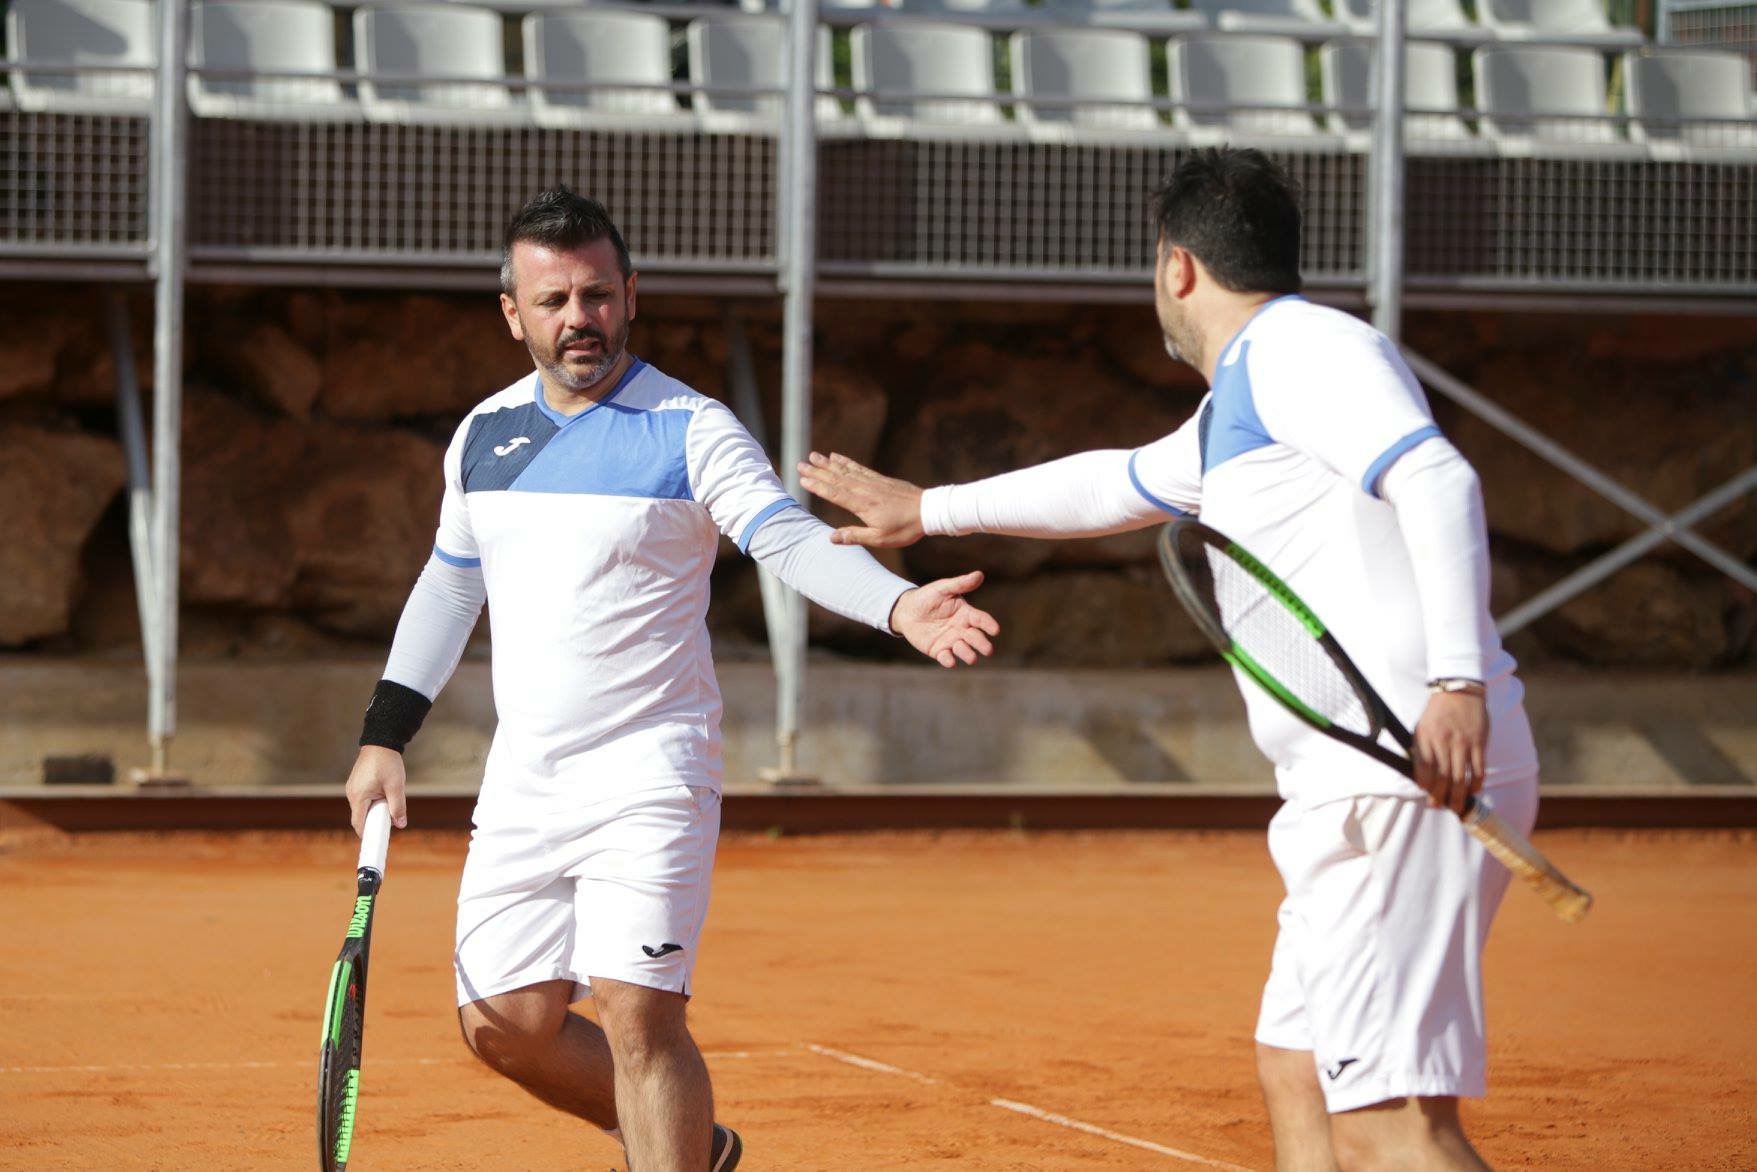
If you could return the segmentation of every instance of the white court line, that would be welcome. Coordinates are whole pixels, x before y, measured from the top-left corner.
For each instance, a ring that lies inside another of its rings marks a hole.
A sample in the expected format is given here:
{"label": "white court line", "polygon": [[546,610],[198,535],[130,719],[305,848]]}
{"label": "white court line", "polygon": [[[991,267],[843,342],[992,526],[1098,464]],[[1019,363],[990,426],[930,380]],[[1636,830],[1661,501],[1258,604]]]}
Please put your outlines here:
{"label": "white court line", "polygon": [[927,1085],[942,1085],[941,1080],[871,1059],[812,1043],[807,1043],[806,1048],[812,1052],[863,1069],[908,1078]]}
{"label": "white court line", "polygon": [[[287,1061],[180,1062],[151,1064],[129,1063],[77,1065],[37,1065],[0,1067],[0,1074],[46,1074],[274,1069],[283,1068],[307,1068],[316,1063],[312,1060]],[[379,1058],[370,1061],[372,1067],[401,1065],[432,1066],[475,1063],[475,1059],[465,1056],[441,1058]],[[771,1051],[706,1051],[703,1057],[712,1060],[731,1060],[767,1057],[786,1057],[795,1055],[798,1051],[790,1048]]]}
{"label": "white court line", "polygon": [[[996,1098],[987,1101],[989,1105],[1114,1142],[1153,1152],[1190,1163],[1242,1172],[1253,1172],[1242,1166],[1212,1159],[1107,1129],[1014,1100]],[[805,1048],[812,1052],[858,1068],[907,1078],[928,1085],[952,1085],[931,1076],[814,1043],[806,1043]]]}
{"label": "white court line", "polygon": [[1212,1159],[1120,1133],[1054,1113],[1020,1102],[1004,1099],[992,1099],[990,1105],[1074,1130],[1196,1164],[1245,1172],[1252,1171],[1239,1165]]}

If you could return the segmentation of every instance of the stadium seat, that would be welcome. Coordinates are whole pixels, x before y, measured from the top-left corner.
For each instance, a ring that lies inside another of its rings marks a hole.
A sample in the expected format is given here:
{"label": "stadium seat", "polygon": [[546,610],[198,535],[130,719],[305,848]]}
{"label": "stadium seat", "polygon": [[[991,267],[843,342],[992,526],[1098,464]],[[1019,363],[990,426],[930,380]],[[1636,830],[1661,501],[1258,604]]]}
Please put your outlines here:
{"label": "stadium seat", "polygon": [[1291,36],[1307,40],[1321,39],[1347,32],[1343,25],[1330,19],[1319,7],[1317,0],[1194,0],[1194,7],[1220,29],[1267,35]]}
{"label": "stadium seat", "polygon": [[1172,100],[1190,104],[1174,110],[1173,124],[1199,141],[1241,143],[1251,139],[1272,139],[1277,147],[1335,148],[1341,144],[1335,136],[1321,133],[1307,102],[1304,53],[1300,41],[1286,37],[1199,35],[1174,39],[1168,43],[1168,78]]}
{"label": "stadium seat", "polygon": [[1474,70],[1482,133],[1505,155],[1543,154],[1554,157],[1611,156],[1628,147],[1608,118],[1605,61],[1598,49],[1572,46],[1494,46],[1474,50]]}
{"label": "stadium seat", "polygon": [[[924,20],[863,25],[852,30],[850,41],[853,82],[857,92],[856,111],[866,133],[876,137],[933,135],[963,137],[1006,137],[1017,128],[1003,119],[996,97],[990,34],[983,28]],[[901,96],[911,93],[960,96],[920,98]]]}
{"label": "stadium seat", "polygon": [[14,98],[20,110],[97,114],[148,115],[156,88],[151,73],[107,72],[105,68],[151,66],[156,62],[155,11],[152,0],[13,0],[5,18],[6,40],[11,55],[20,60],[90,65],[92,73],[32,73],[20,68],[10,75]]}
{"label": "stadium seat", "polygon": [[1563,40],[1576,44],[1609,47],[1627,47],[1641,44],[1645,40],[1638,29],[1613,26],[1607,18],[1602,0],[1478,0],[1479,20],[1496,38],[1504,40],[1532,39]]}
{"label": "stadium seat", "polygon": [[1025,4],[1023,0],[902,0],[900,8],[904,13],[955,20],[972,17],[986,19],[1029,22],[1036,19],[1036,11]]}
{"label": "stadium seat", "polygon": [[[687,25],[686,40],[690,80],[701,87],[778,85],[786,70],[786,22],[779,15],[726,12],[698,18]],[[699,89],[692,92],[693,107],[706,129],[732,133],[775,133],[780,125],[785,99],[780,95],[718,95]],[[821,90],[834,88],[831,33],[829,27],[819,25],[815,55],[816,86]],[[840,104],[832,97],[820,96],[815,103],[819,122],[831,122],[842,118]]]}
{"label": "stadium seat", "polygon": [[1169,0],[1047,0],[1040,11],[1063,23],[1101,26],[1115,25],[1147,33],[1168,34],[1202,30],[1208,27],[1208,21],[1200,13],[1173,8]]}
{"label": "stadium seat", "polygon": [[199,71],[203,66],[232,70],[332,73],[337,70],[334,9],[319,0],[205,0],[191,6],[189,100],[196,116],[311,121],[352,120],[361,117],[357,103],[345,98],[340,84],[332,78],[261,77],[204,77]]}
{"label": "stadium seat", "polygon": [[[1455,51],[1451,45],[1412,40],[1406,44],[1405,73],[1405,138],[1411,153],[1424,155],[1437,154],[1483,153],[1491,149],[1477,137],[1459,114]],[[1331,131],[1345,135],[1351,149],[1364,150],[1370,145],[1372,118],[1347,110],[1376,106],[1374,45],[1356,40],[1326,44],[1320,51],[1321,81],[1325,105],[1340,108],[1326,115]]]}
{"label": "stadium seat", "polygon": [[532,84],[529,95],[533,115],[541,126],[570,128],[683,129],[692,119],[679,107],[674,93],[664,89],[564,89],[543,84],[622,82],[668,86],[672,81],[670,28],[665,18],[648,13],[585,6],[533,11],[522,22],[525,75]]}
{"label": "stadium seat", "polygon": [[361,72],[477,78],[481,81],[399,82],[360,81],[360,102],[369,121],[474,125],[503,125],[528,121],[529,111],[505,83],[505,61],[500,12],[460,5],[447,7],[413,5],[360,8],[354,14],[355,55]]}
{"label": "stadium seat", "polygon": [[[1409,35],[1431,40],[1471,42],[1479,42],[1490,38],[1491,34],[1467,15],[1460,0],[1406,0],[1405,27]],[[1332,0],[1339,18],[1355,33],[1370,34],[1377,29],[1377,0]]]}
{"label": "stadium seat", "polygon": [[1748,157],[1757,152],[1757,107],[1749,89],[1749,63],[1740,54],[1702,50],[1668,50],[1661,52],[1630,52],[1623,57],[1632,140],[1645,143],[1656,158],[1724,158],[1729,151]]}
{"label": "stadium seat", "polygon": [[[1035,136],[1060,139],[1096,132],[1108,136],[1117,132],[1163,136],[1170,132],[1151,105],[1143,105],[1153,99],[1149,45],[1145,36],[1129,31],[1097,29],[1059,29],[1017,32],[1009,39],[1013,91],[1024,100],[1016,106],[1018,120]],[[1032,97],[1114,99],[1118,104],[1068,106],[1031,104]]]}

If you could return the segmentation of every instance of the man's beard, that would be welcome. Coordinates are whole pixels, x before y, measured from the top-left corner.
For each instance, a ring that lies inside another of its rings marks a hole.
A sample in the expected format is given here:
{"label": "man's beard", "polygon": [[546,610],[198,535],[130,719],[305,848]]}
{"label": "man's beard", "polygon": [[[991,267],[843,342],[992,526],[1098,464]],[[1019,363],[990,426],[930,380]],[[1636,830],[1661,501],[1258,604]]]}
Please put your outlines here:
{"label": "man's beard", "polygon": [[1173,360],[1200,368],[1199,339],[1188,335],[1182,328],[1166,328],[1162,327],[1163,342],[1167,353]]}
{"label": "man's beard", "polygon": [[[539,366],[560,388],[576,392],[588,390],[603,379],[622,358],[627,345],[628,325],[624,322],[612,340],[594,327],[588,327],[563,335],[546,359],[537,354],[534,347],[529,347]],[[567,363],[564,352],[569,345],[588,338],[596,338],[600,345],[600,357],[587,366]]]}

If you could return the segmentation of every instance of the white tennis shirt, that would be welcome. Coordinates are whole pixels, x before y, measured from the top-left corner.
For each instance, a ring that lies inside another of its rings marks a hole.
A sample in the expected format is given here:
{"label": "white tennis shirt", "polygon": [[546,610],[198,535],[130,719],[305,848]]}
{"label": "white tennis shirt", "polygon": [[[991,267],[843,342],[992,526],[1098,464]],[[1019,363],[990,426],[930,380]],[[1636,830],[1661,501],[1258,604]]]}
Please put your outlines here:
{"label": "white tennis shirt", "polygon": [[485,400],[460,425],[444,459],[445,488],[434,552],[404,611],[384,676],[434,698],[450,676],[485,598],[490,612],[493,686],[498,720],[477,815],[492,801],[496,818],[521,819],[600,798],[679,784],[719,786],[721,701],[706,623],[710,574],[722,533],[813,600],[882,629],[908,582],[886,571],[864,551],[829,544],[829,528],[795,507],[756,441],[727,408],[637,359],[605,399],[570,416],[549,407],[535,373]]}
{"label": "white tennis shirt", "polygon": [[[1462,676],[1485,680],[1492,725],[1487,784],[1526,780],[1536,772],[1535,752],[1521,706],[1523,690],[1488,614],[1486,537],[1475,475],[1442,437],[1417,381],[1385,335],[1347,314],[1290,295],[1268,302],[1229,343],[1218,364],[1210,393],[1183,428],[1136,451],[1088,453],[975,484],[930,490],[923,498],[923,524],[929,533],[1000,532],[1045,536],[1118,531],[1193,512],[1263,561],[1311,606],[1405,725],[1412,728],[1426,706],[1428,678]],[[1419,794],[1404,777],[1307,727],[1250,681],[1240,678],[1253,737],[1275,766],[1282,796],[1307,803],[1363,794]]]}

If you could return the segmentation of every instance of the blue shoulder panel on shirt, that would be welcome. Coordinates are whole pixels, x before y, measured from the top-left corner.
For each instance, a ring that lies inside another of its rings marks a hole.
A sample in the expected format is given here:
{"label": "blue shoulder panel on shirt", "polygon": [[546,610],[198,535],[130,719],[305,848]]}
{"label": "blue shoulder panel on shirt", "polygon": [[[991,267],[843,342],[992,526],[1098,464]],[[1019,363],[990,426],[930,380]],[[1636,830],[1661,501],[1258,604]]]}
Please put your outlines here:
{"label": "blue shoulder panel on shirt", "polygon": [[688,478],[685,443],[693,412],[687,409],[643,410],[607,400],[569,421],[509,486],[513,491],[602,495],[662,499],[694,500]]}
{"label": "blue shoulder panel on shirt", "polygon": [[461,460],[460,478],[464,492],[501,490],[509,487],[559,431],[533,402],[476,415],[471,421]]}
{"label": "blue shoulder panel on shirt", "polygon": [[1240,343],[1236,360],[1218,367],[1213,384],[1210,400],[1199,425],[1204,474],[1238,456],[1273,443],[1258,415],[1253,401],[1248,366],[1249,340]]}

